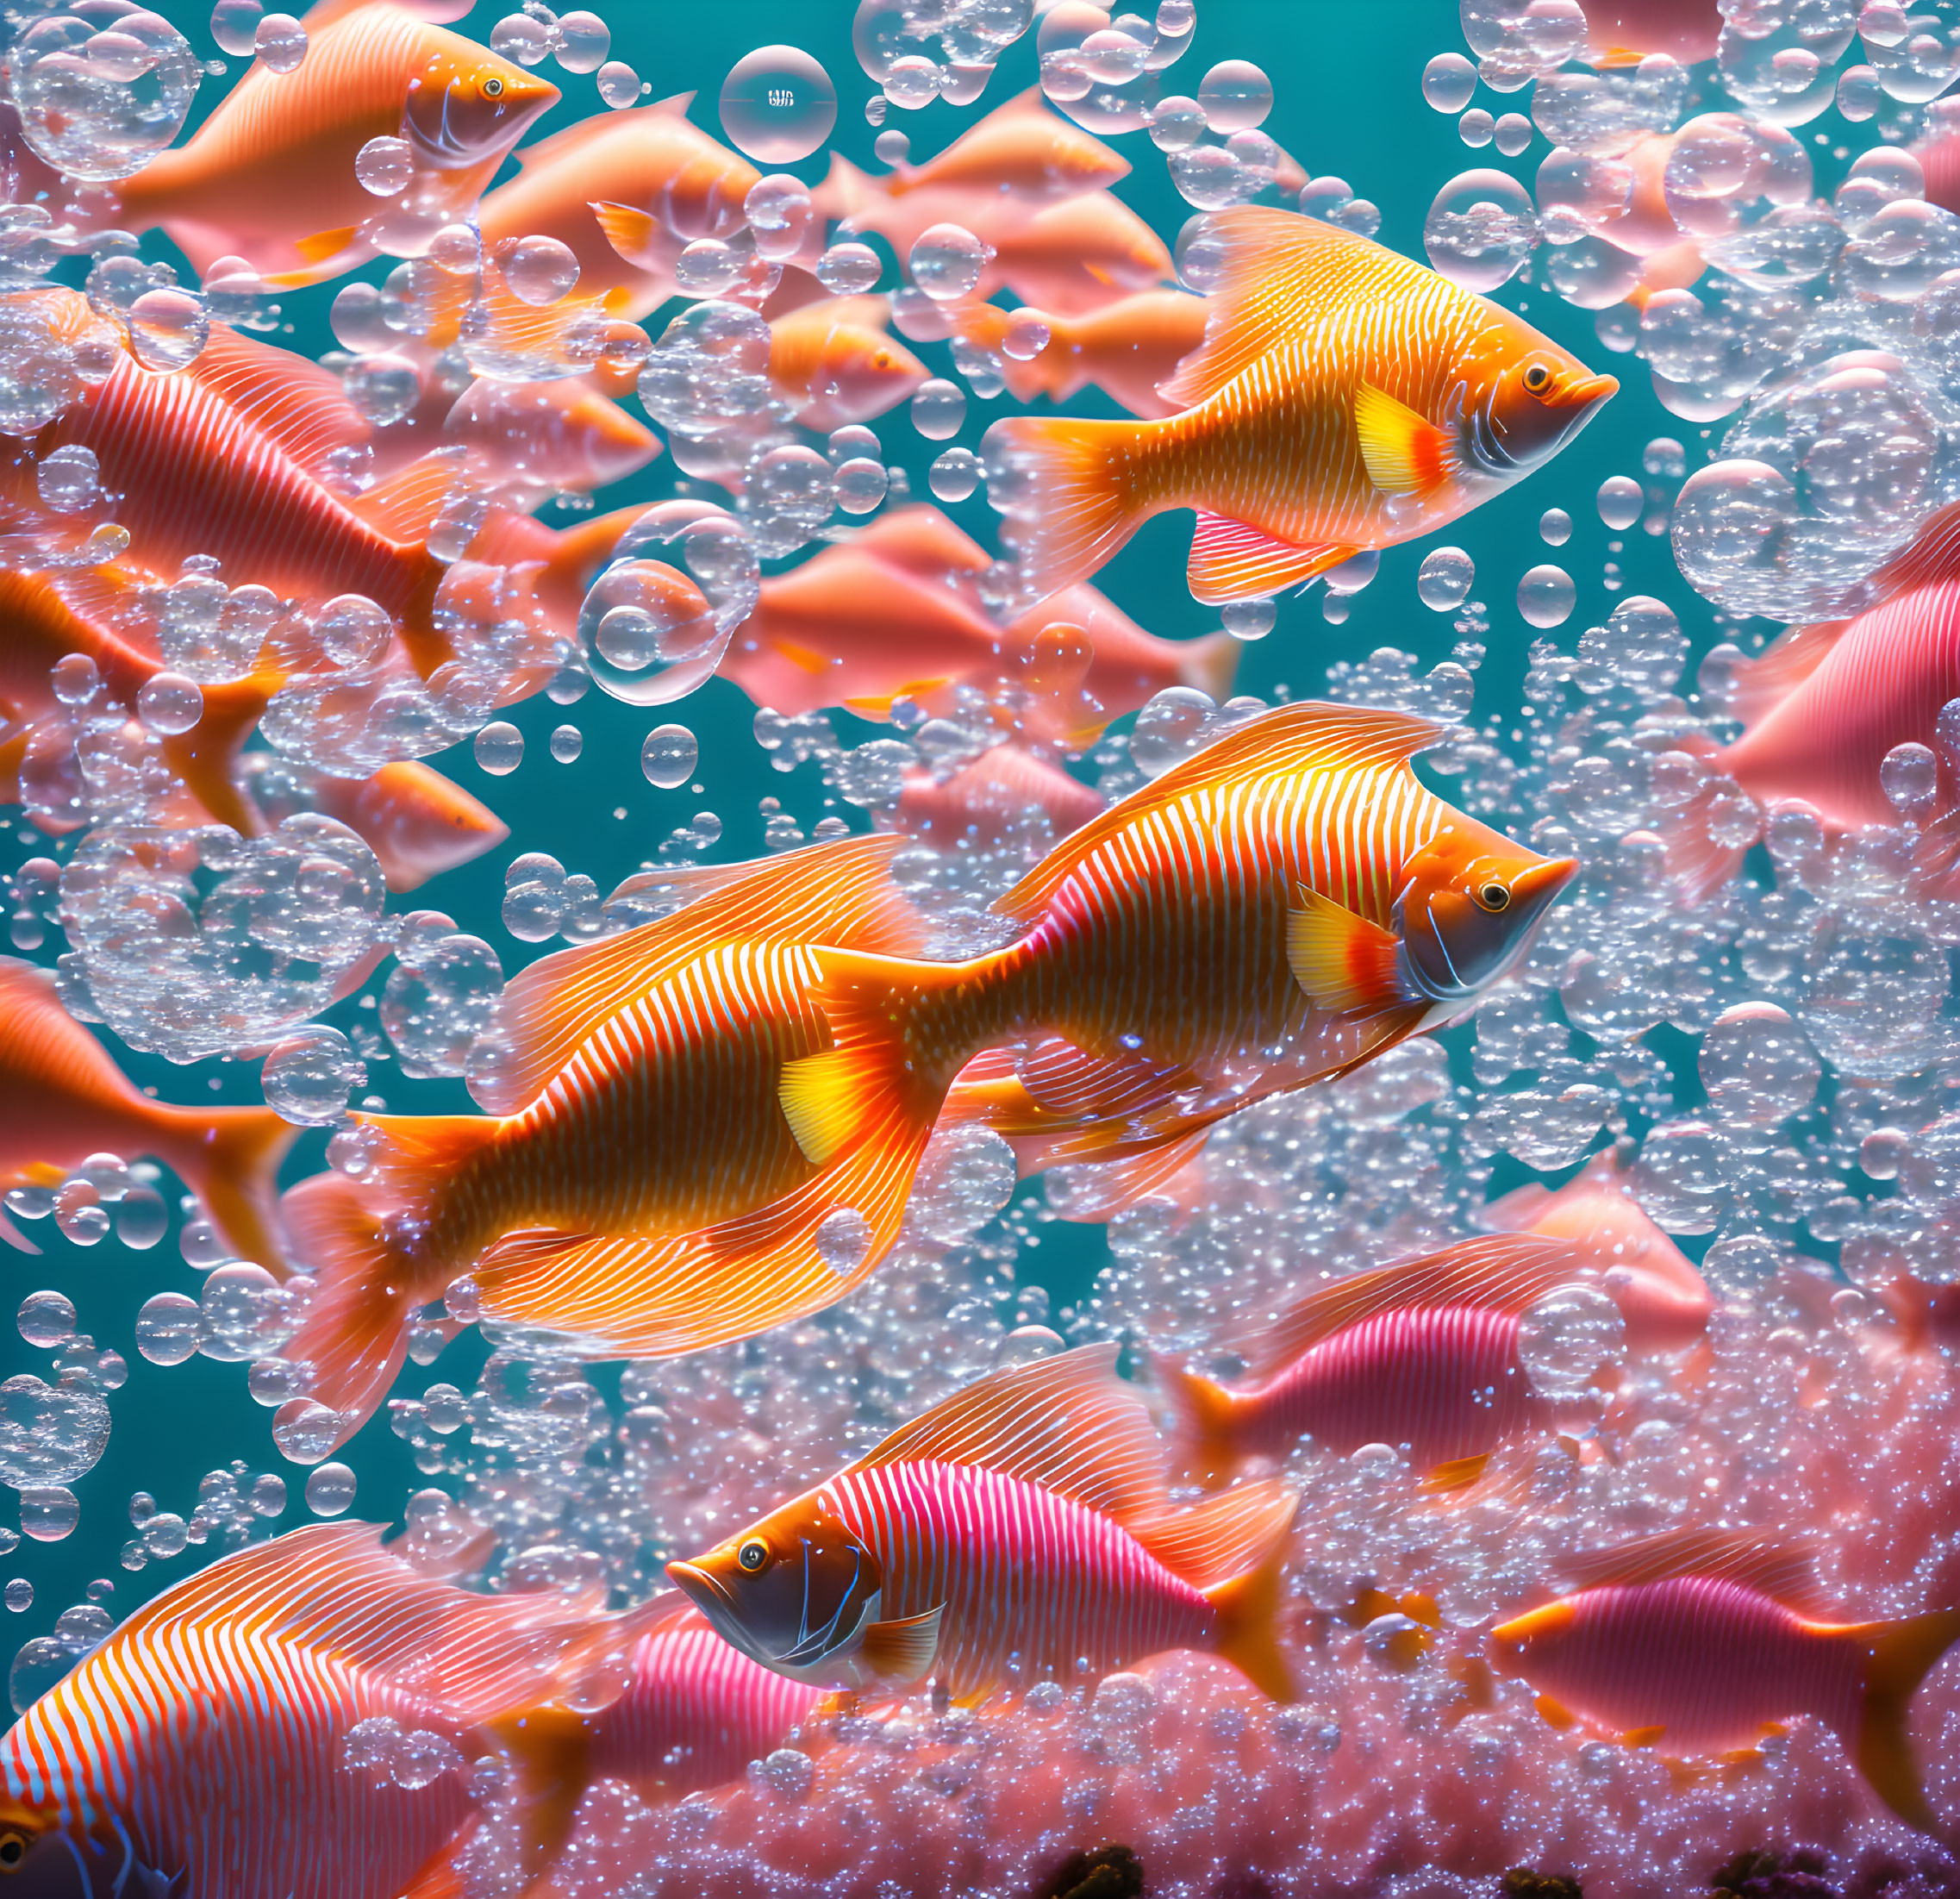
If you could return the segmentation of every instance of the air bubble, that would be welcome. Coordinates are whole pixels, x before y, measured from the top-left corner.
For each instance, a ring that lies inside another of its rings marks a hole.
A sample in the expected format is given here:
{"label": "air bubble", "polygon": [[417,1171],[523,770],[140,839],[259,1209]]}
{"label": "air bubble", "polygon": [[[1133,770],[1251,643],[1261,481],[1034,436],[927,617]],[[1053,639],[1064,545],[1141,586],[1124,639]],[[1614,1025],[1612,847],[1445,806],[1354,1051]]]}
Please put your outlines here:
{"label": "air bubble", "polygon": [[822,66],[809,54],[792,47],[774,44],[748,53],[731,70],[721,89],[719,104],[721,126],[732,143],[747,156],[769,166],[794,163],[817,151],[828,138],[837,118],[836,90]]}
{"label": "air bubble", "polygon": [[678,724],[665,724],[653,729],[643,743],[640,756],[641,769],[648,782],[663,790],[675,790],[692,780],[699,764],[699,745],[691,729]]}

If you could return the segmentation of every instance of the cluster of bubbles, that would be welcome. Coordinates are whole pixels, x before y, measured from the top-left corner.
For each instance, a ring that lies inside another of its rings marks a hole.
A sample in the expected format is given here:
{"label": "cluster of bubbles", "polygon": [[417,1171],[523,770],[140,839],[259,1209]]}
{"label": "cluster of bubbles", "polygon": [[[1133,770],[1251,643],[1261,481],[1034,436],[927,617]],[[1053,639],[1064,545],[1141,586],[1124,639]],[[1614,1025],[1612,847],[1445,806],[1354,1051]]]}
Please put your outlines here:
{"label": "cluster of bubbles", "polygon": [[[1101,1216],[1094,1169],[1016,1193],[1014,1156],[983,1128],[933,1137],[894,1256],[828,1311],[734,1346],[596,1377],[575,1341],[486,1323],[490,1355],[392,1400],[388,1423],[429,1487],[412,1497],[403,1547],[433,1568],[482,1549],[486,1587],[643,1597],[663,1562],[718,1540],[984,1371],[1096,1340],[1239,1370],[1247,1323],[1322,1274],[1362,1270],[1482,1231],[1493,1196],[1596,1156],[1655,1224],[1657,1245],[1692,1252],[1718,1302],[1705,1344],[1672,1355],[1630,1350],[1616,1308],[1595,1290],[1564,1288],[1524,1315],[1520,1370],[1556,1421],[1463,1496],[1439,1500],[1401,1446],[1306,1443],[1278,1462],[1309,1499],[1295,1533],[1283,1634],[1304,1683],[1299,1705],[1271,1707],[1202,1658],[1160,1659],[1089,1689],[1070,1679],[977,1714],[926,1699],[812,1721],[740,1783],[667,1808],[603,1783],[557,1877],[565,1892],[772,1889],[826,1852],[904,1890],[920,1867],[977,1893],[1028,1890],[1088,1832],[1133,1842],[1156,1885],[1196,1889],[1255,1858],[1276,1882],[1378,1886],[1392,1855],[1409,1898],[1489,1890],[1455,1867],[1470,1833],[1508,1861],[1583,1858],[1607,1890],[1690,1890],[1765,1836],[1829,1840],[1806,1876],[1850,1892],[1917,1879],[1884,1824],[1845,1817],[1837,1741],[1814,1723],[1743,1764],[1671,1775],[1650,1751],[1554,1732],[1482,1665],[1479,1634],[1576,1550],[1703,1519],[1779,1526],[1827,1520],[1825,1593],[1872,1615],[1910,1613],[1943,1571],[1959,1478],[1951,1338],[1924,1319],[1927,1290],[1960,1285],[1960,1045],[1948,959],[1960,912],[1918,869],[1960,712],[1882,784],[1899,822],[1835,834],[1803,808],[1760,800],[1723,767],[1751,615],[1796,622],[1872,597],[1875,573],[1960,493],[1960,220],[1930,198],[1960,24],[1948,7],[1730,5],[1712,68],[1663,54],[1582,71],[1587,22],[1575,0],[1463,0],[1468,56],[1449,50],[1421,83],[1467,147],[1535,166],[1530,187],[1495,165],[1464,171],[1438,192],[1424,228],[1428,255],[1466,287],[1543,292],[1593,314],[1601,344],[1650,370],[1655,393],[1697,448],[1732,415],[1712,460],[1657,434],[1588,508],[1550,508],[1515,584],[1453,545],[1427,550],[1414,578],[1457,643],[1436,665],[1386,647],[1293,685],[1436,719],[1446,796],[1583,872],[1475,1027],[1401,1046],[1330,1087],[1274,1099],[1221,1124],[1200,1156],[1108,1226],[1110,1259],[1063,1305],[1040,1282],[1058,1221]],[[399,260],[334,297],[333,366],[364,433],[321,453],[312,472],[349,503],[386,480],[420,416],[494,413],[502,447],[453,445],[428,545],[447,661],[412,665],[394,614],[366,595],[291,600],[196,558],[132,596],[124,627],[163,663],[126,705],[85,659],[62,661],[22,767],[24,813],[65,858],[29,857],[14,874],[12,940],[34,952],[58,921],[61,996],[129,1047],[184,1061],[261,1054],[263,1094],[353,1178],[385,1164],[384,1142],[349,1121],[366,1089],[459,1079],[502,1100],[503,964],[671,913],[722,821],[703,809],[609,893],[542,850],[505,865],[496,942],[436,909],[385,915],[379,859],[328,815],[327,783],[471,741],[493,778],[518,767],[520,728],[496,714],[538,690],[663,707],[703,685],[726,661],[764,586],[763,566],[908,497],[877,435],[808,428],[772,372],[764,308],[794,261],[840,296],[879,288],[888,266],[852,227],[831,229],[808,188],[760,175],[711,232],[659,250],[686,303],[657,337],[586,300],[576,257],[535,236],[487,245],[469,222],[435,222],[409,141],[375,139],[357,175],[375,208],[362,238]],[[194,371],[214,327],[278,322],[273,295],[240,259],[190,285],[91,222],[87,191],[131,176],[181,128],[201,71],[179,34],[122,0],[37,19],[9,53],[9,91],[32,153],[74,188],[0,210],[0,426],[27,435],[114,372],[125,347],[154,372]],[[1190,45],[1189,0],[1162,0],[1149,17],[1062,0],[866,0],[855,24],[872,122],[977,99],[1002,51],[1033,29],[1044,96],[1103,135],[1145,129],[1180,197],[1199,212],[1268,195],[1364,235],[1381,213],[1338,177],[1310,177],[1262,130],[1274,98],[1267,76],[1239,59],[1177,95],[1161,77]],[[1004,793],[998,821],[933,834],[912,814],[925,794],[980,769],[1004,739],[1027,740],[1034,696],[1024,679],[896,703],[877,735],[829,712],[762,709],[752,738],[777,772],[812,767],[829,815],[808,826],[761,799],[767,846],[787,851],[866,824],[912,834],[892,874],[932,931],[933,953],[972,953],[1012,928],[988,912],[1061,827],[1033,796]],[[132,1328],[147,1365],[236,1364],[316,1518],[355,1502],[354,1472],[334,1458],[340,1421],[285,1352],[314,1296],[235,1257],[188,1196],[172,1208],[162,1174],[97,1154],[62,1179],[14,1186],[9,1222],[47,1222],[69,1243],[155,1248],[171,1229],[199,1285],[151,1296]],[[688,483],[726,497],[644,509],[555,622],[496,553],[499,511],[584,503],[534,449],[526,393],[577,374],[630,384]],[[21,1307],[22,1340],[51,1362],[0,1383],[0,1480],[18,1493],[21,1534],[67,1536],[128,1368],[50,1291]],[[1127,729],[1050,743],[1044,760],[1107,805],[1265,709],[1182,684],[1155,693]],[[1028,207],[938,220],[893,246],[904,278],[892,304],[922,344],[1005,285]],[[271,662],[253,791],[263,835],[184,820],[175,742],[222,693]],[[1012,363],[1034,361],[1052,321],[1031,304],[1012,311],[998,349],[955,344],[952,372],[908,391],[911,431],[932,447],[927,486],[950,506],[987,472],[957,443]],[[139,1492],[122,1565],[131,1572],[262,1534],[288,1504],[285,1480],[241,1464],[209,1471],[182,1512]],[[34,470],[39,515],[0,536],[9,566],[57,578],[126,550],[95,454],[64,448]],[[724,129],[759,165],[785,165],[829,135],[836,93],[807,55],[759,48],[727,76]],[[594,74],[609,107],[642,97],[602,22],[535,3],[497,22],[498,51]],[[470,1766],[449,1739],[385,1716],[345,1736],[342,1765],[409,1792]],[[20,1651],[9,1686],[17,1708],[110,1627],[106,1582]],[[290,72],[306,31],[252,0],[220,0],[220,48]],[[1683,575],[1719,611],[1625,591],[1627,535],[1668,536]],[[1937,1683],[1920,1721],[1932,1799],[1960,1798],[1960,1708]],[[1882,141],[1817,196],[1813,134],[1833,108]],[[652,725],[641,768],[677,791],[702,768],[691,726]],[[1528,642],[1521,699],[1494,709],[1483,669],[1494,619]],[[947,577],[1004,630],[1027,606],[1000,565]],[[428,1368],[474,1312],[468,1281],[411,1334],[409,1355]],[[472,1865],[484,1891],[515,1865],[494,1776]],[[63,257],[91,259],[78,334],[34,290]],[[1383,564],[1366,554],[1328,578],[1320,611],[1339,626]],[[1760,873],[1691,890],[1682,865],[1759,850]],[[314,1021],[393,958],[349,1029]],[[841,1272],[861,1255],[862,1219],[821,1242]],[[1242,639],[1276,624],[1269,603],[1227,619]],[[1187,287],[1205,287],[1202,242],[1182,247]]]}

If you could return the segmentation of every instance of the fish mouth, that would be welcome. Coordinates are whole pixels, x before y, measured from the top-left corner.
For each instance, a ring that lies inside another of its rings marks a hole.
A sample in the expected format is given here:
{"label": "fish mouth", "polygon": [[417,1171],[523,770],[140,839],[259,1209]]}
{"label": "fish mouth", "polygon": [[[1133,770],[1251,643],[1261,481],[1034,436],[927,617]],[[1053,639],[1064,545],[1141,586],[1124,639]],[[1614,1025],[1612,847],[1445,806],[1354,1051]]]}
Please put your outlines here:
{"label": "fish mouth", "polygon": [[1547,860],[1527,868],[1514,879],[1511,886],[1513,903],[1541,911],[1557,897],[1577,873],[1580,867],[1577,859],[1563,858]]}
{"label": "fish mouth", "polygon": [[1551,399],[1551,407],[1594,409],[1617,393],[1620,386],[1615,377],[1601,373],[1589,376],[1555,392]]}
{"label": "fish mouth", "polygon": [[674,1559],[665,1565],[667,1577],[704,1612],[712,1615],[716,1609],[732,1610],[734,1605],[732,1596],[724,1584],[709,1571],[693,1564]]}

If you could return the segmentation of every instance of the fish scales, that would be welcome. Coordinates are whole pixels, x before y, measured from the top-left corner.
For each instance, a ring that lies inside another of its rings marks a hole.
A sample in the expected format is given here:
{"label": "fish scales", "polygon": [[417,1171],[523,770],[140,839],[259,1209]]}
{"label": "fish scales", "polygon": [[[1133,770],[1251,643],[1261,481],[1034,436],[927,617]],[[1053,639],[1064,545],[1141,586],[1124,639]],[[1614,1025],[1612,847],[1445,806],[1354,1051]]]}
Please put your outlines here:
{"label": "fish scales", "polygon": [[1239,1428],[1249,1448],[1283,1448],[1304,1432],[1344,1452],[1368,1442],[1408,1443],[1417,1465],[1428,1466],[1486,1452],[1520,1426],[1532,1409],[1515,1363],[1519,1319],[1514,1313],[1485,1309],[1447,1307],[1393,1311],[1364,1320],[1309,1350],[1296,1364],[1244,1399],[1248,1415]]}
{"label": "fish scales", "polygon": [[1755,1742],[1764,1723],[1801,1708],[1842,1732],[1856,1721],[1864,1657],[1849,1643],[1832,1641],[1781,1602],[1726,1578],[1688,1576],[1645,1585],[1589,1590],[1571,1599],[1575,1618],[1559,1678],[1570,1669],[1576,1699],[1598,1719],[1629,1730],[1661,1725],[1668,1751],[1713,1749]]}
{"label": "fish scales", "polygon": [[1048,1667],[1066,1674],[1083,1656],[1103,1671],[1170,1647],[1207,1647],[1216,1627],[1216,1609],[1198,1590],[1162,1565],[1114,1520],[1042,1488],[983,1467],[924,1460],[842,1472],[824,1486],[820,1496],[875,1552],[885,1575],[884,1617],[909,1618],[948,1605],[937,1668],[953,1696],[971,1696],[1005,1679],[1010,1652],[1018,1651],[1029,1679]]}

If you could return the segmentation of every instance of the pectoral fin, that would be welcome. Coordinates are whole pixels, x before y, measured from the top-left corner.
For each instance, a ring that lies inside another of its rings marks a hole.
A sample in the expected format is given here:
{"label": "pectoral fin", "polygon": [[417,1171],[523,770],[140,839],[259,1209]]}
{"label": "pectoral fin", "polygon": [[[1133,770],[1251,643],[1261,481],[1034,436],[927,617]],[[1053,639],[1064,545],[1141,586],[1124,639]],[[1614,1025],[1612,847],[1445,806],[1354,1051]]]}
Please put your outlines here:
{"label": "pectoral fin", "polygon": [[357,234],[357,228],[350,226],[323,230],[296,240],[292,247],[308,265],[317,265],[340,253],[353,243]]}
{"label": "pectoral fin", "polygon": [[1288,965],[1301,990],[1318,1008],[1337,1014],[1375,1012],[1404,1000],[1397,969],[1398,941],[1393,934],[1306,886],[1300,886],[1287,922]]}
{"label": "pectoral fin", "polygon": [[929,1672],[938,1648],[941,1620],[945,1607],[943,1603],[921,1615],[867,1624],[861,1634],[860,1654],[867,1667],[881,1679],[895,1683],[917,1682]]}
{"label": "pectoral fin", "polygon": [[1456,471],[1451,438],[1441,429],[1395,398],[1365,383],[1358,384],[1353,405],[1358,442],[1370,480],[1378,489],[1391,494],[1417,494],[1437,485]]}

